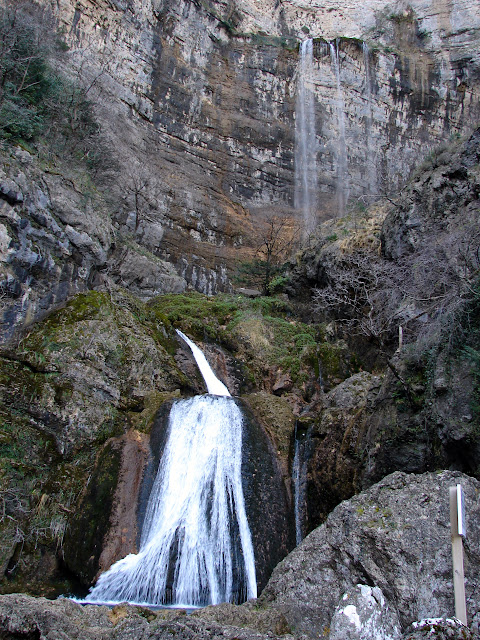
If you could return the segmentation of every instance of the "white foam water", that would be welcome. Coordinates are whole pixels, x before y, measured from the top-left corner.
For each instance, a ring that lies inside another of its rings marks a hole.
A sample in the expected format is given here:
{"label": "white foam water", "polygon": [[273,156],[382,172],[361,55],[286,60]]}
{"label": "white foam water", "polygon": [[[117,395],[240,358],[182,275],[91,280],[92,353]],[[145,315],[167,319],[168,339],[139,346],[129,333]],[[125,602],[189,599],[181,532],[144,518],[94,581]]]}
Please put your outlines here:
{"label": "white foam water", "polygon": [[332,65],[336,83],[336,107],[338,123],[337,163],[337,186],[338,216],[345,216],[349,195],[348,157],[347,153],[345,115],[345,104],[341,80],[338,41],[330,44],[330,52]]}
{"label": "white foam water", "polygon": [[182,332],[177,329],[176,331],[179,336],[187,343],[190,348],[207,387],[208,393],[221,396],[231,396],[227,388],[215,375],[201,349]]}
{"label": "white foam water", "polygon": [[190,345],[205,378],[209,391],[214,390],[215,395],[205,395],[175,402],[170,412],[167,441],[148,502],[138,554],[131,554],[116,563],[102,575],[84,602],[97,603],[116,603],[125,601],[138,604],[193,607],[224,602],[239,602],[255,597],[257,592],[253,546],[245,508],[241,474],[242,452],[242,414],[225,386],[215,377],[201,351],[185,335],[179,334]]}

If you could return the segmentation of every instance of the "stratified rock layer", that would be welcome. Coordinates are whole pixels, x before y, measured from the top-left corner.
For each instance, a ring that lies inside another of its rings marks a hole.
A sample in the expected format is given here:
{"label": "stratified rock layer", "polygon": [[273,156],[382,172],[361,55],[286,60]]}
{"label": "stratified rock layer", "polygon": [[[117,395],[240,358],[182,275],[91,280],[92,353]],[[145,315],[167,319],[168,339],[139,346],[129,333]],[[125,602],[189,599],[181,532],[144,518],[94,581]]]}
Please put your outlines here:
{"label": "stratified rock layer", "polygon": [[[117,200],[111,207],[111,222],[101,229],[92,213],[93,224],[86,224],[80,204],[67,211],[65,184],[61,177],[48,176],[50,195],[42,188],[46,204],[52,195],[59,200],[58,228],[45,227],[54,244],[77,256],[73,275],[49,263],[47,273],[58,289],[49,305],[90,284],[98,269],[144,298],[166,291],[181,291],[186,283],[205,293],[232,289],[232,277],[239,260],[252,259],[268,216],[286,216],[290,230],[301,222],[294,201],[295,107],[299,41],[308,35],[314,38],[314,66],[310,82],[315,95],[316,137],[310,141],[317,155],[319,219],[342,213],[344,201],[368,203],[383,193],[398,190],[415,164],[438,142],[470,129],[479,118],[478,65],[479,12],[467,1],[439,2],[414,0],[410,4],[370,0],[359,9],[354,2],[320,3],[315,7],[291,0],[279,6],[264,0],[240,0],[236,3],[157,0],[125,2],[60,1],[39,3],[52,10],[69,45],[67,71],[87,87],[119,171],[110,190]],[[22,299],[44,284],[15,273],[16,298]],[[6,225],[0,229],[2,253],[10,251],[11,235]],[[27,226],[25,248],[38,255],[31,234]],[[6,176],[15,182],[13,193],[22,193],[19,172]],[[40,267],[42,259],[27,252],[23,257]],[[29,196],[37,212],[45,206]],[[113,228],[117,232],[115,244],[110,241]]]}

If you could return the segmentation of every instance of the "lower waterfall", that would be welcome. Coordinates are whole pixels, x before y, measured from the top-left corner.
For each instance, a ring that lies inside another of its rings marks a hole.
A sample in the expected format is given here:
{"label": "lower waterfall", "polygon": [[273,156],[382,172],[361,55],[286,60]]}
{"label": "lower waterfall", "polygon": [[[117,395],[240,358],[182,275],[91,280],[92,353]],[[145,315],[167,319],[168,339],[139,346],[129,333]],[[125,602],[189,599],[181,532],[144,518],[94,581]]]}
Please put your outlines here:
{"label": "lower waterfall", "polygon": [[206,366],[215,379],[210,381],[222,395],[205,395],[175,402],[170,412],[167,441],[147,505],[138,554],[131,554],[116,563],[100,577],[85,601],[92,603],[128,602],[151,605],[201,606],[223,602],[242,602],[257,595],[254,553],[245,507],[241,476],[242,454],[242,414],[227,389],[214,375],[200,350],[181,334],[190,346],[203,373]]}

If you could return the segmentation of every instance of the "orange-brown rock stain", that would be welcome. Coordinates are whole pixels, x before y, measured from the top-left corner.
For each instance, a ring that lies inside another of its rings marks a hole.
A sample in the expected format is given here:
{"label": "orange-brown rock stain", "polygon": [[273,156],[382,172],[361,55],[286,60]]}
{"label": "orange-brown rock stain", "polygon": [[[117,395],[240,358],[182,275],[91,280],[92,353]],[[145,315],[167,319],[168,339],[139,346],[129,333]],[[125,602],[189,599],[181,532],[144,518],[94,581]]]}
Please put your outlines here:
{"label": "orange-brown rock stain", "polygon": [[137,520],[137,509],[138,497],[145,467],[149,457],[149,436],[136,430],[130,430],[121,438],[124,442],[121,459],[118,483],[116,488],[110,522],[110,527],[105,537],[103,548],[99,561],[99,574],[104,572],[115,562],[129,554],[138,552],[137,537],[138,533]]}

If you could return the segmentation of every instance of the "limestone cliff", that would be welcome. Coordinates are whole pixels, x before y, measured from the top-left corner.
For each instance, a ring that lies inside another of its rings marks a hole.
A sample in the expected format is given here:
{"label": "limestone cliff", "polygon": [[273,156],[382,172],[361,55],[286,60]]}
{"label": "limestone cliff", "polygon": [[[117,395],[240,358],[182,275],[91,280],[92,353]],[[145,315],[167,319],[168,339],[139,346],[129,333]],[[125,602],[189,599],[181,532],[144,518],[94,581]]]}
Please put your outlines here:
{"label": "limestone cliff", "polygon": [[[479,2],[388,2],[295,3],[132,0],[38,0],[52,16],[67,45],[56,59],[57,69],[88,92],[111,163],[107,180],[34,142],[6,141],[1,148],[3,166],[0,178],[0,285],[4,332],[0,363],[0,434],[2,589],[54,595],[74,587],[65,565],[86,583],[118,556],[135,547],[136,515],[122,507],[125,495],[138,491],[153,419],[166,400],[202,389],[188,356],[174,339],[174,325],[201,341],[223,377],[241,395],[269,435],[280,464],[275,471],[290,502],[295,419],[298,437],[312,441],[306,466],[306,530],[316,527],[339,502],[400,468],[416,473],[447,466],[479,475],[478,414],[478,132],[455,143],[478,122]],[[315,93],[318,219],[330,218],[292,263],[287,290],[295,305],[281,298],[248,301],[236,296],[175,295],[190,287],[209,294],[232,290],[232,277],[240,260],[253,257],[264,227],[273,214],[284,217],[291,231],[301,222],[294,200],[296,98],[300,39],[313,37],[314,65],[308,81]],[[371,577],[370,565],[335,583],[335,597],[320,616],[322,626],[330,621],[342,591],[359,579],[382,584],[388,600],[395,589],[383,570]],[[280,569],[266,594],[283,607],[286,591]],[[416,615],[419,599],[399,605],[403,625]],[[438,141],[450,143],[430,155],[406,187],[408,174]],[[362,500],[383,499],[380,488],[352,503],[368,511]],[[304,545],[304,550],[324,542],[326,526]],[[265,633],[287,631],[281,614]],[[20,621],[11,634],[38,632]],[[283,566],[295,568],[305,559],[299,554]],[[80,519],[74,509],[79,498],[86,509]],[[390,513],[373,522],[382,531]],[[134,474],[127,471],[132,459],[139,465]],[[403,328],[404,343],[398,344],[398,324]],[[193,619],[190,632],[205,628]],[[292,608],[290,625],[301,616]],[[78,535],[85,544],[77,555]],[[346,533],[341,553],[350,543]]]}
{"label": "limestone cliff", "polygon": [[[308,4],[287,1],[278,6],[268,2],[176,2],[152,0],[145,2],[39,1],[39,5],[52,12],[70,50],[59,64],[71,76],[86,86],[119,171],[107,193],[116,195],[101,223],[95,219],[103,204],[92,200],[85,223],[82,205],[76,202],[73,213],[56,215],[58,241],[81,267],[80,272],[68,259],[65,267],[49,267],[50,289],[58,288],[49,302],[43,293],[36,302],[36,290],[46,286],[30,274],[31,266],[12,283],[22,301],[29,295],[32,313],[65,298],[66,294],[95,284],[95,272],[101,270],[142,297],[190,286],[207,294],[229,289],[238,260],[250,258],[257,249],[263,223],[273,214],[287,217],[291,228],[300,222],[294,199],[295,100],[297,88],[298,42],[307,35],[314,38],[314,68],[310,81],[315,93],[316,138],[311,141],[316,153],[319,185],[318,219],[338,214],[344,201],[368,203],[380,194],[398,190],[417,161],[437,142],[468,130],[478,120],[478,2],[388,2],[376,0],[361,5],[351,2]],[[61,180],[50,178],[53,200],[66,197]],[[28,210],[49,208],[44,184],[45,202],[34,201]],[[21,181],[22,169],[6,172],[8,179]],[[30,220],[30,214],[14,202],[17,214]],[[7,250],[13,236],[7,232],[1,245]],[[22,322],[26,315],[18,307],[12,311]],[[72,277],[53,273],[62,270],[76,270]],[[74,190],[67,198],[79,199]],[[55,252],[45,260],[56,260]]]}
{"label": "limestone cliff", "polygon": [[[317,154],[320,194],[318,216],[323,217],[337,213],[339,189],[353,198],[392,191],[403,183],[411,168],[433,144],[471,126],[478,118],[478,12],[461,2],[444,4],[369,2],[359,13],[354,4],[310,6],[288,2],[277,8],[266,3],[190,3],[163,2],[99,7],[87,3],[61,3],[57,15],[67,34],[73,57],[78,47],[101,78],[109,101],[99,100],[106,124],[114,122],[115,146],[122,150],[130,172],[138,173],[138,162],[157,182],[153,216],[166,232],[156,251],[171,260],[195,287],[206,292],[227,287],[234,259],[255,245],[255,229],[269,213],[283,211],[295,219],[293,190],[296,75],[298,55],[296,43],[307,34],[315,39],[315,65],[312,79],[316,98]],[[345,113],[346,174],[340,175],[338,101]],[[335,40],[338,52],[340,92],[329,46],[322,45]],[[139,69],[135,56],[143,61]]]}

